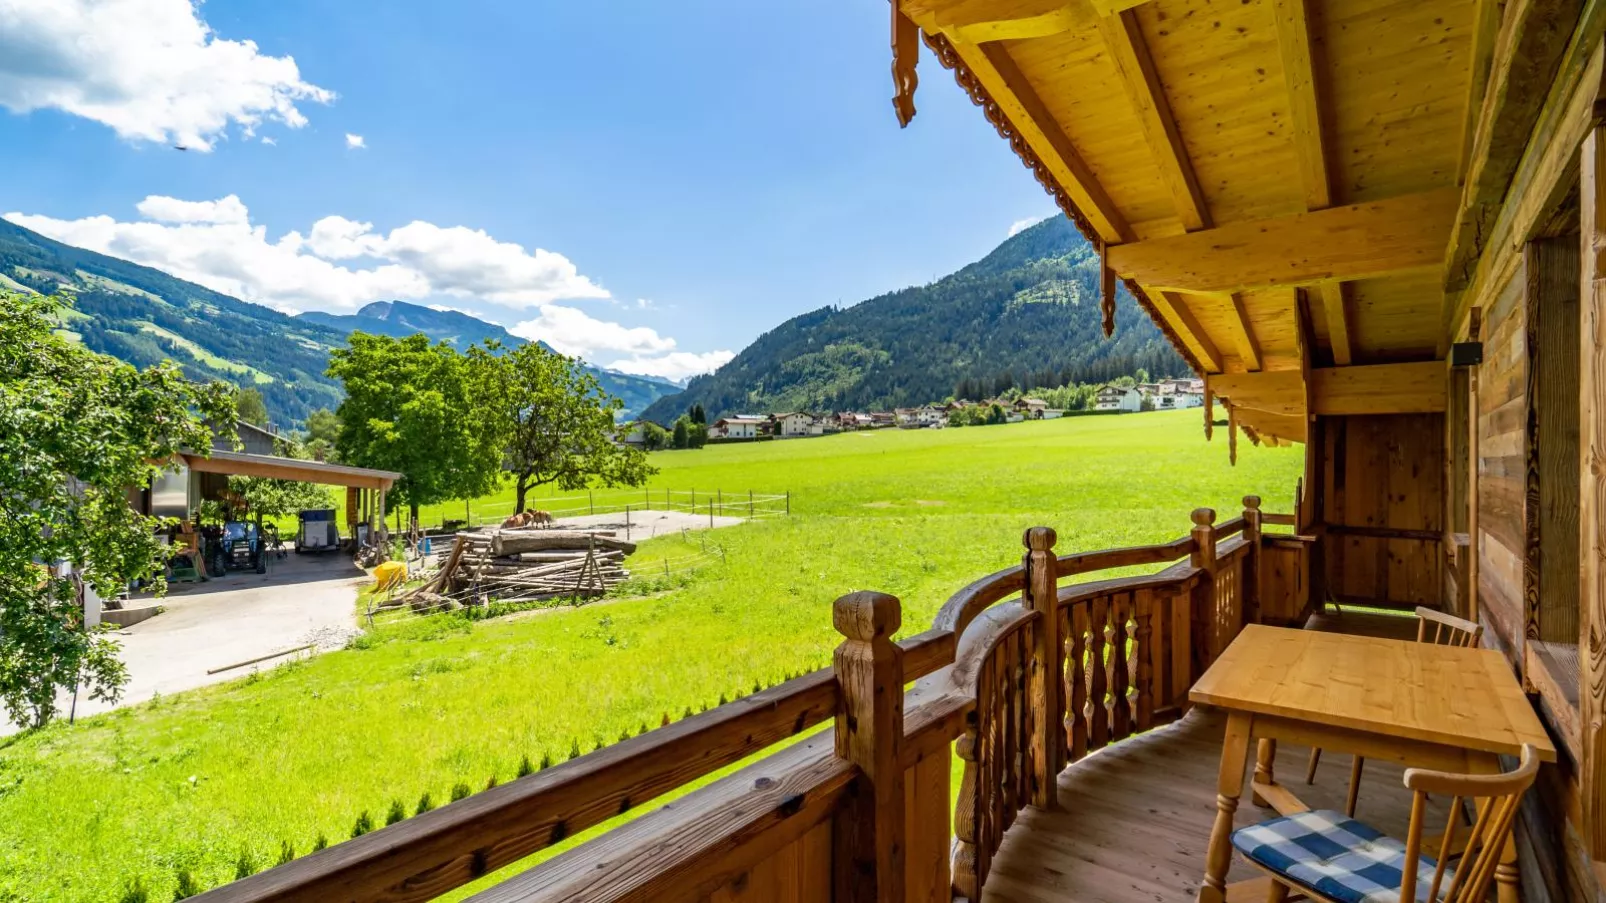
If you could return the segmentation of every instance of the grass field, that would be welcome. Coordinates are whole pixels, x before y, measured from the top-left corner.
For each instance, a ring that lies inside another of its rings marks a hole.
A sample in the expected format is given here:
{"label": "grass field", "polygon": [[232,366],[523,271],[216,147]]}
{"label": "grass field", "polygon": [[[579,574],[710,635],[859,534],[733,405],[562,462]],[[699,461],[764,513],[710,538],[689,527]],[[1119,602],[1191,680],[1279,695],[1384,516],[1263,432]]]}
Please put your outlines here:
{"label": "grass field", "polygon": [[[827,663],[838,638],[830,626],[830,601],[855,588],[888,591],[904,600],[904,633],[920,632],[949,594],[971,579],[1019,560],[1021,530],[1042,523],[1058,529],[1063,552],[1172,539],[1186,531],[1190,509],[1209,504],[1231,518],[1247,492],[1263,495],[1266,511],[1289,511],[1302,451],[1241,446],[1238,467],[1228,467],[1225,440],[1204,444],[1197,410],[936,431],[886,431],[655,454],[657,486],[791,491],[793,516],[716,531],[707,538],[725,549],[725,561],[687,577],[635,582],[644,597],[473,623],[448,615],[387,625],[343,652],[0,743],[0,900],[119,900],[126,880],[139,875],[155,901],[172,899],[178,869],[190,869],[205,887],[231,879],[242,856],[258,869],[275,861],[285,841],[304,854],[319,835],[344,840],[362,812],[381,825],[395,802],[409,814],[426,791],[438,806],[459,782],[475,789],[516,776],[522,758],[560,760],[681,713]],[[679,536],[645,542],[629,566],[648,573],[654,561],[687,554]]]}

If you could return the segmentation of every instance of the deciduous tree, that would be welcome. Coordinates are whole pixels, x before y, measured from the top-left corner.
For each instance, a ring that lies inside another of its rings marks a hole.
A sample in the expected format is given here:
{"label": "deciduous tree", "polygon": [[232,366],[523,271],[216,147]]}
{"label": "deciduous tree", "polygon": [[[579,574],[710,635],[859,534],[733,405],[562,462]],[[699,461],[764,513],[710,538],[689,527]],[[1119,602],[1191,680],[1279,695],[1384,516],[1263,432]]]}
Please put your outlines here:
{"label": "deciduous tree", "polygon": [[39,727],[56,715],[56,690],[79,684],[92,698],[115,701],[127,676],[110,638],[85,628],[77,581],[81,580],[103,596],[112,597],[133,580],[151,578],[160,591],[163,562],[173,549],[157,541],[158,520],[138,514],[127,502],[127,491],[149,483],[183,449],[210,449],[213,437],[207,423],[233,423],[232,390],[219,383],[199,387],[185,380],[177,366],[166,363],[143,370],[88,350],[54,332],[68,300],[0,292],[0,697],[13,721]]}
{"label": "deciduous tree", "polygon": [[495,360],[481,349],[466,358],[444,342],[433,345],[421,334],[399,339],[353,332],[346,348],[332,350],[328,374],[343,380],[346,396],[336,412],[342,425],[335,446],[343,463],[403,473],[393,490],[394,499],[409,506],[415,519],[420,505],[483,495],[495,490],[500,479],[505,435],[488,389],[487,359]]}
{"label": "deciduous tree", "polygon": [[496,432],[507,437],[507,466],[515,478],[515,512],[524,512],[529,490],[550,483],[568,491],[599,482],[607,486],[640,485],[657,470],[648,464],[644,452],[619,442],[614,418],[621,405],[620,399],[607,395],[579,361],[548,350],[537,343],[529,343],[496,358],[489,351],[474,349],[469,356],[481,360],[481,372],[493,375],[501,425]]}

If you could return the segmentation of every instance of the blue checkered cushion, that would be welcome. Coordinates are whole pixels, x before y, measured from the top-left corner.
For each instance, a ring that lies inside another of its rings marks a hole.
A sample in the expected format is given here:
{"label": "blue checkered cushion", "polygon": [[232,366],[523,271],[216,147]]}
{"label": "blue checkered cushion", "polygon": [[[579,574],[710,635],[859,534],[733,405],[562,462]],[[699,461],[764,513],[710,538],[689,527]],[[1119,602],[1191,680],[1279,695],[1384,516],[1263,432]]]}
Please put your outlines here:
{"label": "blue checkered cushion", "polygon": [[[1404,843],[1363,823],[1330,810],[1314,810],[1272,819],[1236,831],[1232,838],[1234,846],[1251,860],[1297,884],[1340,903],[1399,903],[1405,854]],[[1436,863],[1429,857],[1419,858],[1416,900],[1426,903]],[[1450,886],[1448,874],[1442,888]]]}

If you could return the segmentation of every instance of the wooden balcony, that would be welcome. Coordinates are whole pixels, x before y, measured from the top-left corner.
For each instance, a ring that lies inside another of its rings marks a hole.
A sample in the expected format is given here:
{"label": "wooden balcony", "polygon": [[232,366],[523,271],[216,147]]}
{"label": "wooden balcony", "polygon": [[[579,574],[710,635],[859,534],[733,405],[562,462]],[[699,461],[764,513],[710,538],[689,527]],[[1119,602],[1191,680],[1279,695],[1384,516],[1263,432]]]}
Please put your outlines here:
{"label": "wooden balcony", "polygon": [[[1242,515],[1218,524],[1214,511],[1197,509],[1190,532],[1169,544],[1058,555],[1051,528],[1027,530],[1022,564],[982,578],[953,595],[929,630],[893,644],[901,620],[898,599],[873,592],[852,593],[835,603],[834,625],[845,637],[830,667],[209,892],[206,901],[369,900],[430,900],[735,762],[771,751],[743,769],[471,897],[476,901],[820,900],[913,901],[1049,899],[1069,888],[1105,887],[1122,854],[1131,860],[1121,885],[1132,899],[1186,899],[1200,876],[1220,726],[1204,713],[1187,714],[1187,689],[1247,622],[1303,622],[1307,609],[1310,539],[1263,529],[1294,524],[1294,515],[1261,515],[1258,498],[1248,497]],[[1342,793],[1344,762],[1328,764],[1319,793]],[[963,762],[963,781],[953,793],[954,754]]]}

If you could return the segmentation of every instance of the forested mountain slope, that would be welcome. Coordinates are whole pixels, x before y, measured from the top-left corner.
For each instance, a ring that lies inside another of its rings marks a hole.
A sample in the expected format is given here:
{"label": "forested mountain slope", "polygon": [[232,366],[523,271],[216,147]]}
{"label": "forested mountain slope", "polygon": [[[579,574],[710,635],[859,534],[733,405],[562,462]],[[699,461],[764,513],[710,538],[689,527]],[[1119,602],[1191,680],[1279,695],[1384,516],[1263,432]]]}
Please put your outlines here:
{"label": "forested mountain slope", "polygon": [[[217,379],[261,391],[271,420],[282,427],[300,423],[312,409],[336,407],[343,396],[338,382],[325,375],[330,349],[342,346],[353,329],[401,337],[419,332],[462,348],[490,337],[512,346],[525,342],[500,327],[454,311],[438,311],[404,302],[374,302],[351,317],[314,313],[293,317],[118,258],[68,246],[0,218],[0,289],[53,293],[60,287],[77,296],[77,308],[69,314],[62,330],[92,349],[144,367],[171,358],[194,380]],[[679,387],[661,380],[591,368],[605,390],[622,398],[628,417]]]}
{"label": "forested mountain slope", "polygon": [[[403,337],[421,332],[437,341],[444,341],[461,350],[486,340],[495,340],[508,347],[519,347],[527,341],[510,333],[503,327],[455,310],[439,310],[398,300],[373,302],[363,307],[355,315],[337,315],[320,312],[305,312],[296,319],[333,328],[344,336],[357,329],[370,333]],[[633,416],[661,397],[681,391],[681,387],[665,380],[593,367],[588,367],[604,391],[621,398],[624,416]]]}
{"label": "forested mountain slope", "polygon": [[701,404],[711,417],[738,412],[812,411],[882,409],[942,400],[964,383],[990,393],[1010,384],[1032,386],[1101,381],[1145,369],[1154,377],[1186,375],[1189,368],[1123,288],[1119,291],[1114,339],[1101,335],[1098,254],[1065,218],[1056,216],[1014,235],[981,260],[931,284],[899,290],[846,308],[828,307],[798,316],[765,334],[715,373],[693,379],[684,393],[657,401],[643,416],[668,423],[692,404]]}

